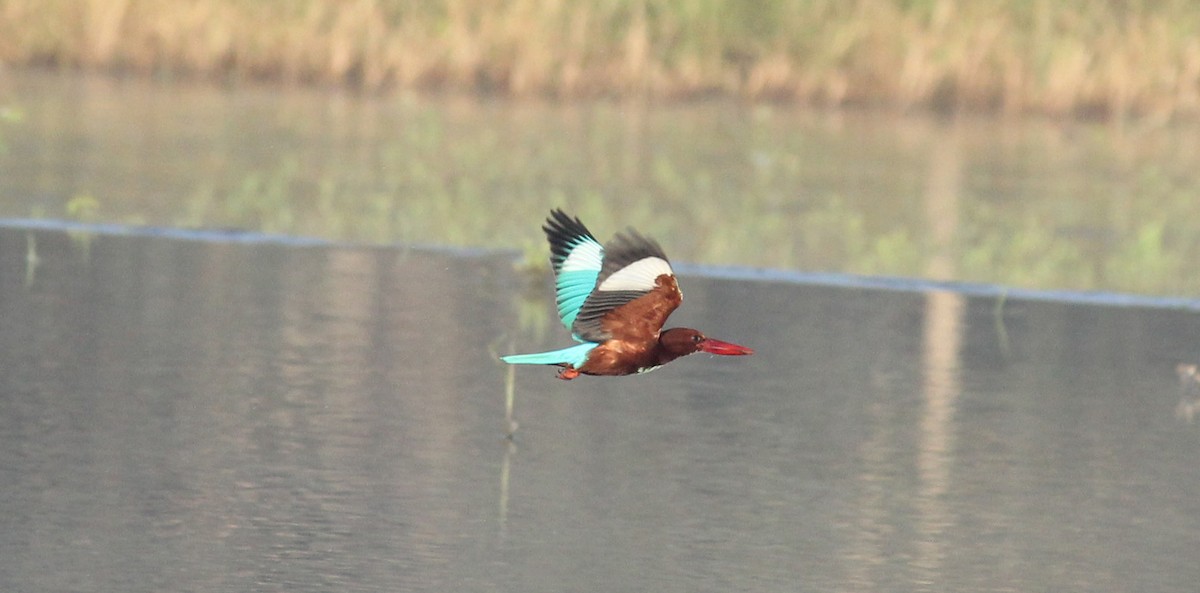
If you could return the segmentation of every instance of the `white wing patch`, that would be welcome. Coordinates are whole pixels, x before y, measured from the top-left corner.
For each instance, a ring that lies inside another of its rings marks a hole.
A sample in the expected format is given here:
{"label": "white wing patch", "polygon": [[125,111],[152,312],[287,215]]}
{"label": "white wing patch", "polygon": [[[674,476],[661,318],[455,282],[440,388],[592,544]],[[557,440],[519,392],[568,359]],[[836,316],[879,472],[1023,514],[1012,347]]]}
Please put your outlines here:
{"label": "white wing patch", "polygon": [[[652,256],[638,260],[613,273],[598,286],[598,291],[648,291],[654,289],[656,280],[661,274],[674,275],[668,262],[661,258]],[[574,258],[574,251],[570,256]]]}
{"label": "white wing patch", "polygon": [[564,272],[583,271],[599,271],[602,265],[603,249],[599,244],[589,240],[585,240],[572,247],[569,255],[562,263],[560,271]]}

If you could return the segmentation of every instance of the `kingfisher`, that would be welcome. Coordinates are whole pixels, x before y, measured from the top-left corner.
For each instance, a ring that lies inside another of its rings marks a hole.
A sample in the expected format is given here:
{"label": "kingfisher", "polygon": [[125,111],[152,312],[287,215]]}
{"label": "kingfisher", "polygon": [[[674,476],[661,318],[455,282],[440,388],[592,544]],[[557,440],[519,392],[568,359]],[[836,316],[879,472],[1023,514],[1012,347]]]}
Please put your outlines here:
{"label": "kingfisher", "polygon": [[618,376],[649,372],[680,357],[697,352],[729,356],[754,354],[750,348],[710,338],[692,328],[662,328],[668,317],[682,303],[682,295],[668,259],[658,243],[632,230],[618,234],[605,245],[601,245],[578,217],[570,217],[560,209],[554,209],[542,227],[550,246],[550,259],[555,278],[557,312],[562,322],[579,344],[563,349],[540,353],[503,356],[502,360],[509,364],[555,365],[562,368],[556,377],[569,381],[582,374]]}

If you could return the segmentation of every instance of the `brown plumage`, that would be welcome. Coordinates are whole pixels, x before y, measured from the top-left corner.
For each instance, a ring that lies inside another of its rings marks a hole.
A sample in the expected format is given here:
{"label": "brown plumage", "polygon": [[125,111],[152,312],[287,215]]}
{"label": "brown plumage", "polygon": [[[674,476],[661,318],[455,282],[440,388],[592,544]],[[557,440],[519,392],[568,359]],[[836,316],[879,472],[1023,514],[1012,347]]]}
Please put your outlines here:
{"label": "brown plumage", "polygon": [[658,243],[633,231],[618,235],[603,248],[580,221],[556,209],[543,227],[552,251],[551,261],[555,272],[559,311],[564,323],[583,345],[541,354],[508,356],[503,359],[511,364],[552,364],[562,367],[558,378],[573,379],[581,374],[600,375],[624,375],[647,372],[685,355],[700,351],[723,355],[745,355],[753,353],[749,348],[709,338],[691,328],[662,329],[667,318],[682,303],[682,294],[665,255]]}

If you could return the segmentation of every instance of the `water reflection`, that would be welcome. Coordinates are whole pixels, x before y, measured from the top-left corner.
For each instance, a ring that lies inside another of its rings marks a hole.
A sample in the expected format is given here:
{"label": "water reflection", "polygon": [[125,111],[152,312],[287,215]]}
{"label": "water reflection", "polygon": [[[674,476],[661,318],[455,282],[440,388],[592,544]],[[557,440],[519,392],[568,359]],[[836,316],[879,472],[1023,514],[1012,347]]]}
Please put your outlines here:
{"label": "water reflection", "polygon": [[1194,364],[1179,363],[1176,368],[1180,386],[1180,401],[1176,409],[1176,416],[1189,424],[1193,423],[1196,414],[1200,407],[1200,367]]}
{"label": "water reflection", "polygon": [[[920,537],[915,565],[923,571],[922,579],[934,584],[946,553],[944,532],[954,522],[943,500],[950,488],[949,471],[954,462],[953,415],[961,387],[958,376],[965,304],[964,295],[943,291],[930,291],[925,298],[922,357],[924,409],[920,424],[921,441],[918,445],[917,466],[921,482],[917,495]],[[926,191],[925,208],[933,251],[927,262],[926,277],[945,281],[956,277],[955,259],[951,254],[957,246],[962,179],[963,174],[960,153],[961,130],[957,125],[931,153],[929,183]]]}
{"label": "water reflection", "polygon": [[[961,391],[959,372],[966,299],[962,294],[935,290],[924,294],[921,331],[920,386],[921,401],[914,461],[918,484],[912,496],[914,538],[911,564],[914,579],[929,586],[936,582],[946,556],[946,533],[956,522],[944,499],[951,490],[950,472],[955,462],[954,419],[956,401]],[[926,265],[926,277],[943,280],[955,278],[955,259],[949,254],[957,247],[962,171],[957,134],[952,134],[931,153],[924,208],[933,248]],[[867,461],[861,487],[868,497],[861,505],[865,511],[858,521],[861,540],[854,555],[862,564],[861,569],[886,567],[892,560],[894,552],[878,545],[893,520],[892,516],[873,514],[870,509],[887,509],[896,493],[885,488],[896,460],[888,458],[897,451],[896,439],[881,431],[879,440],[870,440],[864,453]],[[865,588],[873,581],[873,571],[856,572],[851,582]]]}

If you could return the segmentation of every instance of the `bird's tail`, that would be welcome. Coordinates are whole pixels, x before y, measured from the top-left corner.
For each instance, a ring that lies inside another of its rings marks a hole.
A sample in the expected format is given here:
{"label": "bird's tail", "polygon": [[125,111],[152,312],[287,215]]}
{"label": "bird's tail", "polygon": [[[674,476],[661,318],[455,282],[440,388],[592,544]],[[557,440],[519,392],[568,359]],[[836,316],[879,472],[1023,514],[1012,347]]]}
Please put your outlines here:
{"label": "bird's tail", "polygon": [[571,347],[553,351],[539,353],[510,355],[501,357],[501,360],[509,364],[563,365],[569,365],[573,368],[579,368],[586,362],[588,354],[599,344],[593,343],[584,343]]}

